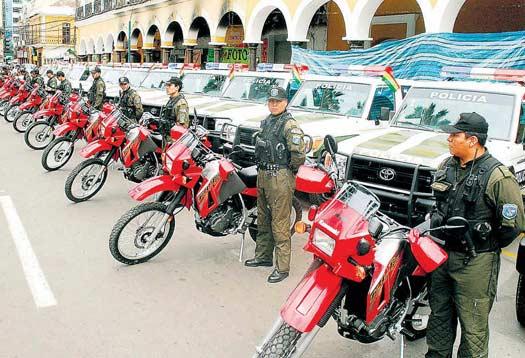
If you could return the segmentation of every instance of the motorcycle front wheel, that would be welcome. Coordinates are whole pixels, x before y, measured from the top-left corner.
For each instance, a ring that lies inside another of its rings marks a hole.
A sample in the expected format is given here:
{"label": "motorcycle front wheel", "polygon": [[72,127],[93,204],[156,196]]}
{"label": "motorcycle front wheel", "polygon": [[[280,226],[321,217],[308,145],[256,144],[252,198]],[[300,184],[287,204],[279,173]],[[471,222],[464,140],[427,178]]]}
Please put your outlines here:
{"label": "motorcycle front wheel", "polygon": [[[24,111],[19,113],[17,117],[13,120],[13,127],[16,131],[20,133],[24,133],[27,129],[33,122],[32,113],[28,111]],[[6,113],[6,121],[8,117],[8,113]]]}
{"label": "motorcycle front wheel", "polygon": [[54,140],[47,146],[42,155],[41,162],[44,169],[48,171],[53,171],[57,170],[61,168],[69,161],[72,156],[74,149],[74,140],[68,137],[59,137]]}
{"label": "motorcycle front wheel", "polygon": [[[291,235],[293,236],[295,232],[295,224],[302,219],[302,207],[300,201],[294,196],[292,200],[292,210],[290,220],[291,226],[290,231],[291,229]],[[249,227],[248,231],[249,231],[250,236],[255,243],[257,239],[257,228],[255,227]]]}
{"label": "motorcycle front wheel", "polygon": [[521,274],[520,273],[518,280],[517,290],[516,295],[516,309],[517,319],[521,325],[525,326],[525,275]]}
{"label": "motorcycle front wheel", "polygon": [[284,321],[279,328],[268,340],[261,349],[257,356],[259,358],[272,358],[291,357],[296,348],[297,343],[301,337],[302,333],[289,325]]}
{"label": "motorcycle front wheel", "polygon": [[24,141],[29,148],[36,150],[40,150],[44,149],[54,140],[55,136],[53,133],[53,127],[46,122],[39,121],[34,123],[29,126],[25,132],[24,137]]}
{"label": "motorcycle front wheel", "polygon": [[[129,265],[139,264],[148,261],[162,251],[172,237],[175,227],[175,221],[173,216],[171,216],[165,221],[165,215],[172,214],[167,213],[167,206],[159,202],[152,202],[139,205],[133,208],[123,215],[114,226],[109,238],[109,248],[112,255],[119,262]],[[162,225],[155,238],[151,238],[151,236],[159,225]]]}
{"label": "motorcycle front wheel", "polygon": [[17,105],[9,105],[5,110],[4,118],[8,123],[12,123],[20,114],[21,113]]}
{"label": "motorcycle front wheel", "polygon": [[65,186],[65,193],[68,199],[76,203],[87,201],[98,193],[105,183],[107,176],[107,168],[104,162],[98,158],[91,158],[82,162],[71,172],[66,181]]}
{"label": "motorcycle front wheel", "polygon": [[0,115],[4,116],[6,110],[9,105],[9,102],[5,101],[1,101],[0,104]]}

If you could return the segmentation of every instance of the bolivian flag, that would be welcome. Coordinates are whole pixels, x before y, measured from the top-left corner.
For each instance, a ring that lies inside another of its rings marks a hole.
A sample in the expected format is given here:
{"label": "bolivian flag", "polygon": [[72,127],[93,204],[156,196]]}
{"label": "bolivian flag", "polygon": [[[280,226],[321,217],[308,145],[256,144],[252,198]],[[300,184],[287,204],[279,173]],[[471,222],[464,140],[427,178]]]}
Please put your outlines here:
{"label": "bolivian flag", "polygon": [[184,74],[184,69],[185,71],[186,64],[183,64],[180,69],[179,72],[179,78],[182,78]]}
{"label": "bolivian flag", "polygon": [[393,92],[399,91],[400,87],[400,86],[397,82],[393,74],[393,71],[391,67],[386,67],[382,75],[382,79]]}
{"label": "bolivian flag", "polygon": [[299,84],[303,83],[302,82],[301,73],[298,66],[295,63],[292,68],[292,70],[293,80]]}
{"label": "bolivian flag", "polygon": [[233,79],[235,75],[235,64],[231,64],[228,74],[228,78],[230,81],[233,80]]}

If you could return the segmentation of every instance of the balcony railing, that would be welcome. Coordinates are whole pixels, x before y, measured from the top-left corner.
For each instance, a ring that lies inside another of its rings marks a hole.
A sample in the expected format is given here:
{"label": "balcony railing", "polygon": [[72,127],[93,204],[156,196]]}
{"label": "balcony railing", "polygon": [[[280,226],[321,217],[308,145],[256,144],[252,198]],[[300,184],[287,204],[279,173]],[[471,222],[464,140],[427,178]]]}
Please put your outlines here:
{"label": "balcony railing", "polygon": [[103,14],[104,13],[110,11],[140,4],[145,3],[152,0],[94,0],[94,2],[87,4],[83,7],[78,7],[76,10],[76,20],[83,20],[95,15]]}

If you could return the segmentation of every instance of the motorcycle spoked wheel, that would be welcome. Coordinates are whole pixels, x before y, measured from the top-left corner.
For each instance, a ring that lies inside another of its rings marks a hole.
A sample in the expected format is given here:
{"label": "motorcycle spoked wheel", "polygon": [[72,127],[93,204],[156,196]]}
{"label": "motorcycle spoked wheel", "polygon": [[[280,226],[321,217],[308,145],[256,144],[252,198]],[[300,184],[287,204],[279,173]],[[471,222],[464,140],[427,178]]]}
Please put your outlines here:
{"label": "motorcycle spoked wheel", "polygon": [[59,169],[63,167],[70,159],[74,151],[74,146],[75,140],[68,137],[60,137],[55,139],[47,146],[42,155],[41,162],[44,169],[48,171],[54,171]]}
{"label": "motorcycle spoked wheel", "polygon": [[[295,225],[298,221],[302,220],[302,207],[300,201],[294,196],[292,200],[292,214],[291,212],[290,222],[292,223],[291,228],[291,235],[293,236],[295,232]],[[255,243],[257,239],[257,228],[255,227],[250,227],[248,228],[250,236]]]}
{"label": "motorcycle spoked wheel", "polygon": [[[67,178],[65,184],[65,193],[68,199],[76,203],[87,201],[98,193],[103,186],[107,178],[108,172],[107,167],[103,160],[96,158],[90,158],[77,165]],[[102,171],[101,175],[97,178],[97,175],[101,169]]]}
{"label": "motorcycle spoked wheel", "polygon": [[302,333],[289,325],[284,321],[279,328],[268,340],[261,349],[261,352],[256,356],[259,358],[277,358],[292,357],[293,352],[294,352],[298,342],[301,337]]}
{"label": "motorcycle spoked wheel", "polygon": [[521,274],[520,274],[518,278],[518,281],[516,295],[516,311],[517,319],[521,325],[525,326],[525,275]]}
{"label": "motorcycle spoked wheel", "polygon": [[0,115],[3,116],[5,115],[5,112],[8,106],[9,106],[9,102],[5,101],[1,101],[0,104]]}
{"label": "motorcycle spoked wheel", "polygon": [[[119,262],[129,265],[139,264],[149,260],[161,252],[172,237],[175,227],[175,221],[174,217],[169,218],[155,239],[150,240],[150,236],[161,223],[162,219],[167,212],[167,206],[159,202],[150,202],[136,206],[123,215],[114,226],[110,235],[109,244],[109,248],[112,255]],[[140,222],[141,217],[144,217],[144,223]]]}
{"label": "motorcycle spoked wheel", "polygon": [[4,118],[6,122],[11,123],[19,116],[22,112],[19,110],[18,105],[9,105],[6,109],[5,111]]}
{"label": "motorcycle spoked wheel", "polygon": [[31,124],[27,129],[24,134],[24,141],[29,148],[36,150],[40,150],[44,149],[54,140],[55,136],[53,133],[53,127],[48,123],[43,121],[39,121]]}
{"label": "motorcycle spoked wheel", "polygon": [[[28,111],[22,111],[24,112],[20,112],[13,122],[13,127],[16,131],[20,133],[24,133],[33,122],[32,113]],[[7,112],[6,114],[6,119],[7,117]]]}

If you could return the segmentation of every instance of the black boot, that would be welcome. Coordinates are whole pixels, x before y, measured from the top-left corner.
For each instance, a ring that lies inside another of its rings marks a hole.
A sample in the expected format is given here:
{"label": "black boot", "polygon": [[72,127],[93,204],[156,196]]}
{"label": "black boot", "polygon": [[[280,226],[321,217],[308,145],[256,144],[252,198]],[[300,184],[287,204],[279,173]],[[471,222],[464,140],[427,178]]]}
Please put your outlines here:
{"label": "black boot", "polygon": [[273,266],[273,262],[270,260],[263,260],[255,258],[244,261],[246,262],[243,264],[248,267],[257,267],[262,266],[267,267],[271,267]]}
{"label": "black boot", "polygon": [[286,272],[280,272],[276,269],[274,269],[274,270],[270,276],[268,278],[268,282],[271,283],[277,283],[282,281],[288,277],[290,273]]}

